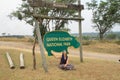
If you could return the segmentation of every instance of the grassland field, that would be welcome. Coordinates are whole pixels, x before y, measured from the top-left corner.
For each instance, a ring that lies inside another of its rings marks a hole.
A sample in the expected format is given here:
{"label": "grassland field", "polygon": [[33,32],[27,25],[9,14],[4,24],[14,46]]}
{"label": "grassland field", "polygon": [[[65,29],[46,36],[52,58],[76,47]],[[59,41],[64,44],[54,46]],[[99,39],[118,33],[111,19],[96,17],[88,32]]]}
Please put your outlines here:
{"label": "grassland field", "polygon": [[[33,70],[33,61],[32,52],[24,51],[22,49],[18,50],[19,49],[14,49],[0,48],[0,80],[120,80],[120,63],[118,62],[102,60],[89,58],[84,58],[84,62],[82,64],[80,61],[79,57],[74,55],[70,56],[70,63],[74,64],[76,70],[69,71],[65,71],[61,70],[58,68],[59,60],[54,58],[55,57],[50,57],[46,55],[47,62],[48,68],[48,73],[45,72],[42,66],[42,62],[41,57],[39,53],[36,54],[37,64],[37,69],[35,70]],[[120,45],[115,42],[104,42],[94,41],[96,42],[92,42],[88,45],[83,45],[83,50],[97,52],[111,54],[115,54],[119,55],[120,51]],[[11,56],[15,65],[15,69],[10,69],[6,56],[6,52],[10,52],[9,53]],[[19,66],[19,56],[21,52],[24,54],[25,65],[25,69],[20,69]],[[11,40],[14,42],[17,42],[13,40]],[[110,52],[107,50],[111,50]],[[23,39],[22,42],[24,41]],[[22,41],[17,41],[20,42]],[[101,52],[99,51],[102,50]],[[27,40],[26,42],[28,42]]]}

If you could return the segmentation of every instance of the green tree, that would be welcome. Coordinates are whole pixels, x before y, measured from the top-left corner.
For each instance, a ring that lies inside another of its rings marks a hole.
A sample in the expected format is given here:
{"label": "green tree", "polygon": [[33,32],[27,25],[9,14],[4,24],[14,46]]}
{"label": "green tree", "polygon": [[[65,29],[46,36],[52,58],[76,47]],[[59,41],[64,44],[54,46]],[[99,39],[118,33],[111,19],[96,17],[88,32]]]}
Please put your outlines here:
{"label": "green tree", "polygon": [[[33,16],[34,8],[30,7],[30,6],[26,0],[24,0],[20,7],[18,8],[17,9],[17,10],[12,12],[10,15],[10,17],[15,17],[19,19],[19,20],[23,20],[27,23],[33,26],[34,26],[35,20],[35,18]],[[39,7],[41,8],[37,8],[37,14],[45,15],[49,16],[53,16],[54,18],[54,16],[61,17],[68,17],[73,16],[74,13],[75,15],[75,11],[73,10],[63,10],[55,8],[53,9],[48,8],[44,7]],[[37,20],[40,22],[41,20],[42,24],[41,26],[40,24],[38,25],[42,28],[40,29],[41,31],[42,38],[47,31],[51,31],[49,25],[49,24],[52,20],[54,23],[52,23],[56,25],[52,26],[56,29],[54,30],[66,29],[65,24],[68,24],[68,21],[66,20],[56,20],[46,19],[42,19],[42,20],[38,18]],[[59,3],[74,3],[78,0],[47,0],[48,2],[51,1]],[[35,31],[34,34],[35,36]]]}
{"label": "green tree", "polygon": [[[30,7],[28,3],[25,1],[24,0],[20,7],[18,7],[16,11],[14,11],[10,14],[10,18],[16,17],[17,18],[20,20],[22,20],[29,24],[33,26],[35,26],[35,18],[33,16],[34,8]],[[36,19],[38,20],[38,22],[42,21],[42,25],[40,24],[38,25],[43,27],[39,27],[42,29],[40,29],[41,31],[41,35],[44,36],[45,32],[47,32],[48,24],[49,20],[40,19]],[[51,10],[47,8],[38,8],[37,11],[38,14],[43,14],[48,15],[48,12]],[[33,30],[34,33],[34,37],[36,35],[34,31]]]}
{"label": "green tree", "polygon": [[97,31],[99,31],[99,36],[101,40],[104,38],[105,33],[112,29],[114,25],[114,24],[119,23],[120,23],[120,1],[118,0],[103,0],[105,1],[100,0],[100,2],[99,2],[96,0],[91,0],[91,2],[87,2],[88,9],[91,10],[92,10],[93,15],[93,19],[92,20],[95,25],[92,27],[96,28]]}

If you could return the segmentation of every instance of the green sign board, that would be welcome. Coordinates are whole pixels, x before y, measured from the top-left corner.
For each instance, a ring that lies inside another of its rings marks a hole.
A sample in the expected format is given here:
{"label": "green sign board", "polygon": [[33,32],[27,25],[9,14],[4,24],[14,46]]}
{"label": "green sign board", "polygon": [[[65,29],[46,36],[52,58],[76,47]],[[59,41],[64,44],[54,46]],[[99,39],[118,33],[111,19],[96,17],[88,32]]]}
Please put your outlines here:
{"label": "green sign board", "polygon": [[53,32],[49,32],[45,34],[44,39],[44,46],[47,51],[49,56],[53,55],[51,53],[52,50],[56,52],[61,52],[65,50],[68,52],[68,47],[73,46],[74,48],[78,48],[80,45],[80,43],[75,39],[76,38],[72,36],[68,33],[64,31],[51,31]]}

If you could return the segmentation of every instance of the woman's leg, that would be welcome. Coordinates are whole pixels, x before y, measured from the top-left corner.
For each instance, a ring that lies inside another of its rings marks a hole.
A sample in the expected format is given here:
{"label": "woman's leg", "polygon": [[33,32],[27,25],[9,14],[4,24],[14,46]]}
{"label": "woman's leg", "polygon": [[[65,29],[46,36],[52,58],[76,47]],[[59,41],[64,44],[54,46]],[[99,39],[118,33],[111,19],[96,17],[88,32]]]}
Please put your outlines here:
{"label": "woman's leg", "polygon": [[60,64],[59,67],[61,69],[65,69],[64,64]]}
{"label": "woman's leg", "polygon": [[68,64],[66,67],[67,70],[71,70],[75,68],[74,67],[72,64]]}

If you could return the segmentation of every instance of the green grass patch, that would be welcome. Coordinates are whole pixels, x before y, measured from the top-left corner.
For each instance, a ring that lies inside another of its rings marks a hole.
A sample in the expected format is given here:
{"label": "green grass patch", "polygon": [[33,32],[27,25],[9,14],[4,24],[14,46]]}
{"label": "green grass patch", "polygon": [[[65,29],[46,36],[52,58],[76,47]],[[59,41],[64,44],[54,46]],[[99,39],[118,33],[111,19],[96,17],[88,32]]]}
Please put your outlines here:
{"label": "green grass patch", "polygon": [[[76,69],[77,70],[67,71],[63,71],[58,68],[59,60],[58,60],[53,57],[46,56],[47,60],[48,68],[49,72],[47,74],[43,69],[41,63],[41,57],[39,53],[36,54],[37,64],[37,69],[35,70],[33,70],[32,53],[11,49],[0,49],[0,61],[1,59],[0,66],[0,80],[119,80],[120,78],[119,73],[120,75],[120,64],[115,62],[101,61],[103,60],[90,59],[84,58],[84,62],[82,63],[80,63],[80,61],[79,57],[75,56],[70,56],[70,63],[74,64]],[[13,60],[15,64],[15,69],[10,69],[7,61],[6,54],[4,54],[8,51]],[[24,54],[25,62],[25,69],[20,69],[19,66],[19,58],[20,52],[22,52]]]}

